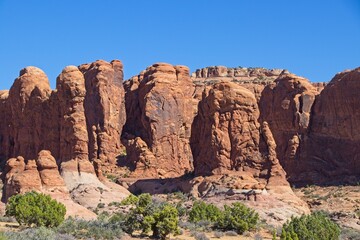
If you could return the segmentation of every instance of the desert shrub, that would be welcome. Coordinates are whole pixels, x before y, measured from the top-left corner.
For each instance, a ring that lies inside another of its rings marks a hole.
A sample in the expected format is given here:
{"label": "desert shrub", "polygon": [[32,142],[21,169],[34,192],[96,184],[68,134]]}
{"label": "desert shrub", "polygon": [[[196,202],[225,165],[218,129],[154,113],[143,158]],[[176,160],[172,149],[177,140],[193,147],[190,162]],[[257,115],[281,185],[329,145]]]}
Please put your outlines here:
{"label": "desert shrub", "polygon": [[341,231],[340,239],[355,240],[356,240],[360,239],[360,231],[350,228],[343,228]]}
{"label": "desert shrub", "polygon": [[254,240],[263,240],[263,237],[258,233],[257,232],[254,236]]}
{"label": "desert shrub", "polygon": [[197,223],[197,222],[206,220],[212,222],[216,222],[221,215],[222,215],[222,211],[219,208],[212,204],[206,204],[205,202],[201,201],[196,201],[193,206],[190,212],[189,213],[189,221]]}
{"label": "desert shrub", "polygon": [[3,234],[4,238],[2,239],[21,240],[74,240],[76,239],[72,236],[67,234],[60,234],[56,233],[53,229],[51,229],[44,227],[41,227],[37,228],[29,228],[19,232],[7,232]]}
{"label": "desert shrub", "polygon": [[0,222],[4,222],[11,223],[17,222],[15,218],[14,217],[6,216],[0,216]]}
{"label": "desert shrub", "polygon": [[64,205],[54,200],[48,195],[43,194],[32,191],[22,195],[20,194],[12,196],[9,200],[6,206],[6,216],[13,216],[20,225],[25,225],[30,226],[34,225],[39,227],[42,226],[49,227],[53,227],[57,226],[63,222],[65,217],[66,209]]}
{"label": "desert shrub", "polygon": [[178,212],[179,216],[179,217],[183,217],[187,215],[187,211],[188,211],[186,207],[185,208],[181,202],[180,202],[176,204],[176,208]]}
{"label": "desert shrub", "polygon": [[214,233],[214,237],[216,238],[220,238],[224,236],[225,234],[224,233],[219,231],[215,231]]}
{"label": "desert shrub", "polygon": [[156,200],[153,200],[149,194],[141,194],[138,198],[138,200],[135,205],[136,207],[132,209],[128,215],[127,215],[123,224],[123,228],[127,233],[132,234],[134,231],[141,230],[143,234],[147,234],[148,232],[152,231],[154,237],[165,239],[168,234],[173,233],[178,233],[178,226],[179,218],[177,209],[173,206]]}
{"label": "desert shrub", "polygon": [[280,239],[283,240],[295,240],[299,239],[310,240],[323,240],[321,239],[335,240],[339,239],[340,229],[337,224],[332,221],[321,212],[317,212],[309,215],[303,215],[300,217],[294,217],[288,222],[283,225],[283,227]]}
{"label": "desert shrub", "polygon": [[8,238],[6,238],[4,233],[2,232],[0,232],[0,240],[5,240]]}
{"label": "desert shrub", "polygon": [[231,230],[235,231],[240,234],[241,234],[245,231],[252,229],[256,226],[259,218],[258,214],[253,210],[238,202],[234,203],[230,206],[225,205],[223,212],[218,219],[214,227],[217,229],[220,229],[224,231]]}
{"label": "desert shrub", "polygon": [[185,221],[180,221],[179,223],[179,227],[184,229],[191,230],[196,230],[197,228],[197,226],[193,223]]}
{"label": "desert shrub", "polygon": [[132,194],[130,195],[126,198],[121,201],[120,204],[121,205],[135,205],[138,201],[139,200],[138,197]]}
{"label": "desert shrub", "polygon": [[227,236],[238,236],[238,233],[234,231],[226,231],[225,234]]}
{"label": "desert shrub", "polygon": [[144,219],[144,226],[147,226],[143,229],[146,231],[146,229],[150,229],[153,231],[153,235],[154,237],[158,237],[162,239],[165,239],[168,234],[173,233],[178,233],[178,213],[175,207],[174,207],[170,205],[164,205],[164,206],[156,210],[155,211],[152,215],[146,216]]}
{"label": "desert shrub", "polygon": [[191,235],[197,240],[209,240],[209,238],[204,234],[206,233],[199,232],[195,232]]}
{"label": "desert shrub", "polygon": [[117,212],[117,213],[112,214],[109,219],[109,222],[113,224],[118,224],[123,225],[124,221],[125,223],[126,218],[125,214],[121,212]]}
{"label": "desert shrub", "polygon": [[80,219],[69,218],[55,230],[61,234],[68,234],[73,236],[77,239],[86,239],[90,238],[97,239],[120,239],[123,234],[121,227],[116,223],[105,220],[96,220],[88,221]]}

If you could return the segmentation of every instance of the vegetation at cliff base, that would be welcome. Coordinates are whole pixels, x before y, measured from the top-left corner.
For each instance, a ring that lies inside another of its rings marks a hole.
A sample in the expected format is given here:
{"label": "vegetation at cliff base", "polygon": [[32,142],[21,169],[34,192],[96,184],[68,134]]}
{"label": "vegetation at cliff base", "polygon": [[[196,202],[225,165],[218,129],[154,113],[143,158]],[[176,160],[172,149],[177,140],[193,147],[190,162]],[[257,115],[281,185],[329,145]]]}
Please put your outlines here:
{"label": "vegetation at cliff base", "polygon": [[238,202],[231,204],[230,206],[226,205],[224,206],[224,210],[220,210],[219,208],[212,204],[208,204],[204,202],[195,202],[193,207],[189,213],[189,221],[196,223],[203,221],[208,221],[212,223],[212,228],[223,231],[229,231],[233,230],[240,234],[244,233],[246,231],[253,229],[256,225],[259,219],[258,214],[253,210],[247,207],[243,204]]}
{"label": "vegetation at cliff base", "polygon": [[[135,206],[126,217],[123,226],[125,232],[131,234],[135,231],[140,230],[144,235],[152,231],[152,235],[157,238],[164,239],[171,233],[175,234],[179,232],[178,224],[179,220],[178,212],[176,208],[168,203],[160,202],[154,202],[150,194],[143,194],[138,197],[138,201],[136,202]],[[136,198],[132,198],[133,200]]]}

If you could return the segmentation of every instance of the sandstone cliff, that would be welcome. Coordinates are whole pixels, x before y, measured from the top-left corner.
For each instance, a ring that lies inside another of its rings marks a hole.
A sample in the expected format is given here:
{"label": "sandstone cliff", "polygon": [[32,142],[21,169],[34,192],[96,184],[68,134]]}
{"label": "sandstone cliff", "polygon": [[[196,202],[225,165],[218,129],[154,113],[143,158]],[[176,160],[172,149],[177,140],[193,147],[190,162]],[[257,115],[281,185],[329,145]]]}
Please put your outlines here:
{"label": "sandstone cliff", "polygon": [[[122,65],[120,61],[113,61],[109,63],[102,61],[98,61],[91,64],[84,64],[79,67],[73,66],[66,67],[59,76],[57,80],[57,88],[53,92],[50,88],[49,82],[44,72],[34,67],[29,67],[21,70],[20,75],[15,81],[9,92],[1,91],[1,106],[3,120],[0,125],[0,140],[1,145],[0,154],[5,160],[11,157],[21,156],[27,159],[35,159],[39,151],[44,149],[50,150],[55,158],[61,161],[62,173],[69,171],[95,174],[94,168],[91,162],[98,160],[104,165],[114,165],[123,148],[120,141],[120,137],[126,117],[124,101],[124,90],[122,85],[123,75]],[[68,184],[73,184],[72,179]]]}
{"label": "sandstone cliff", "polygon": [[303,163],[302,168],[295,177],[296,181],[304,183],[308,182],[326,184],[348,183],[353,184],[359,181],[360,177],[360,157],[358,149],[360,142],[360,107],[359,109],[360,98],[358,91],[360,88],[360,67],[351,71],[345,71],[336,75],[325,87],[319,96],[316,98],[311,116],[310,129],[305,139],[305,145],[301,153],[300,160]]}
{"label": "sandstone cliff", "polygon": [[[129,193],[120,187],[114,188],[105,183],[100,182],[97,176],[102,177],[101,169],[112,168],[115,164],[118,156],[123,150],[120,140],[121,133],[126,117],[124,101],[124,90],[122,84],[123,76],[122,63],[116,60],[110,63],[103,61],[97,61],[91,64],[84,64],[79,67],[73,66],[66,67],[58,77],[56,89],[51,91],[47,77],[43,71],[34,67],[28,67],[20,71],[20,75],[15,81],[10,91],[0,91],[0,100],[1,120],[0,127],[0,157],[7,161],[4,198],[7,198],[14,194],[34,190],[44,192],[49,192],[47,186],[57,184],[62,188],[62,195],[69,206],[75,206],[70,197],[70,192],[76,195],[71,198],[75,200],[77,195],[81,195],[82,199],[97,198],[105,198],[110,201],[126,197]],[[52,153],[51,157],[45,156],[44,149]],[[91,203],[96,206],[99,199]],[[96,193],[89,194],[94,188]],[[96,191],[99,187],[104,191]]]}
{"label": "sandstone cliff", "polygon": [[260,122],[266,121],[268,124],[274,136],[277,147],[276,148],[277,155],[290,178],[298,169],[302,163],[297,160],[300,153],[302,140],[307,132],[310,121],[310,115],[313,103],[318,92],[307,79],[291,74],[283,74],[276,79],[274,84],[267,86],[262,93],[259,103],[260,113]]}
{"label": "sandstone cliff", "polygon": [[360,68],[337,74],[329,84],[319,83],[310,83],[307,79],[291,74],[284,70],[269,70],[261,68],[228,68],[219,66],[200,69],[190,76],[188,67],[159,63],[155,64],[123,83],[123,64],[117,60],[110,62],[100,60],[93,63],[66,67],[57,78],[56,90],[51,90],[47,76],[39,68],[29,67],[22,70],[9,91],[0,91],[0,159],[7,162],[4,174],[4,199],[14,194],[34,190],[51,194],[76,209],[77,203],[90,208],[101,202],[108,203],[115,199],[121,199],[129,194],[124,188],[104,181],[103,171],[116,173],[123,166],[129,166],[129,180],[120,180],[132,189],[158,192],[183,190],[197,197],[207,197],[222,194],[228,196],[245,195],[247,200],[278,202],[279,210],[284,202],[289,206],[288,213],[299,213],[308,211],[306,205],[294,196],[287,180],[301,184],[316,183],[324,184],[353,183],[359,180],[360,158],[357,150],[360,142],[358,94],[360,75]]}
{"label": "sandstone cliff", "polygon": [[132,176],[143,177],[177,177],[193,170],[192,161],[192,155],[189,143],[192,122],[196,109],[195,109],[197,101],[193,99],[194,86],[189,75],[189,68],[182,66],[174,66],[163,63],[153,64],[138,76],[132,78],[124,83],[126,92],[126,107],[128,118],[124,130],[124,140],[127,150],[127,163],[133,171]]}

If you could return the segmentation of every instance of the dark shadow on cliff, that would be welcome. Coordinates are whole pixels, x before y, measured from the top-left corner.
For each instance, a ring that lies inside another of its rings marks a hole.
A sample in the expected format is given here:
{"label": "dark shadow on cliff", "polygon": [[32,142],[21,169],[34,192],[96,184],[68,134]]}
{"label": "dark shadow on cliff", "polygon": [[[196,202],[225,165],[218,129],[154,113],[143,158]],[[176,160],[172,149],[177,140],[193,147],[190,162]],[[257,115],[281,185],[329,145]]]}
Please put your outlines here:
{"label": "dark shadow on cliff", "polygon": [[191,172],[179,177],[160,179],[152,178],[144,179],[130,178],[126,178],[118,179],[119,182],[128,184],[129,188],[128,189],[131,193],[136,194],[146,193],[155,194],[165,194],[177,192],[183,192],[187,193],[191,191],[192,186],[190,182],[194,178],[194,174]]}

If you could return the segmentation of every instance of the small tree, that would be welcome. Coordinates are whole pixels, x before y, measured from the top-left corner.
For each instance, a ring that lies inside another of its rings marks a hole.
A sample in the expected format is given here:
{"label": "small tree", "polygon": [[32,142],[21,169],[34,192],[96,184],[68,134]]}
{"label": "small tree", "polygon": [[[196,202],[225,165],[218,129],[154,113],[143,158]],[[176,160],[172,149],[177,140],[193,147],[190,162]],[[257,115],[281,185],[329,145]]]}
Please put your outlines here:
{"label": "small tree", "polygon": [[12,196],[9,200],[6,206],[6,215],[15,217],[15,218],[20,225],[25,225],[30,226],[34,225],[38,227],[42,226],[49,227],[55,227],[61,224],[64,220],[66,209],[64,205],[54,200],[48,195],[43,194],[32,191],[33,192],[28,192],[22,195],[20,194]]}
{"label": "small tree", "polygon": [[212,204],[206,204],[205,202],[201,201],[196,201],[193,206],[190,212],[189,213],[189,220],[192,222],[197,223],[197,222],[206,220],[214,223],[218,220],[222,213],[220,209],[214,205]]}
{"label": "small tree", "polygon": [[166,239],[167,236],[171,233],[177,233],[179,232],[178,225],[179,220],[178,217],[178,212],[176,208],[175,207],[168,204],[165,204],[155,211],[153,215],[146,216],[144,219],[144,225],[143,223],[144,229],[142,230],[146,231],[150,226],[150,228],[153,232],[153,237],[162,239]]}
{"label": "small tree", "polygon": [[321,239],[335,240],[339,239],[340,230],[337,224],[333,222],[327,217],[323,213],[317,212],[309,215],[303,215],[299,217],[292,218],[291,221],[285,224],[284,223],[280,240],[296,240],[300,239],[323,240]]}
{"label": "small tree", "polygon": [[145,234],[151,231],[153,232],[153,236],[159,238],[164,239],[171,233],[178,233],[178,224],[179,218],[177,209],[175,207],[168,204],[155,204],[152,200],[151,195],[147,194],[141,194],[138,198],[138,200],[135,206],[126,217],[123,226],[124,231],[131,234],[135,231],[140,230]]}
{"label": "small tree", "polygon": [[240,234],[255,227],[257,223],[259,218],[258,213],[241,203],[237,202],[229,206],[225,205],[223,214],[221,214],[218,220],[215,225],[215,228],[224,230],[229,231],[227,230],[232,230],[236,231]]}

